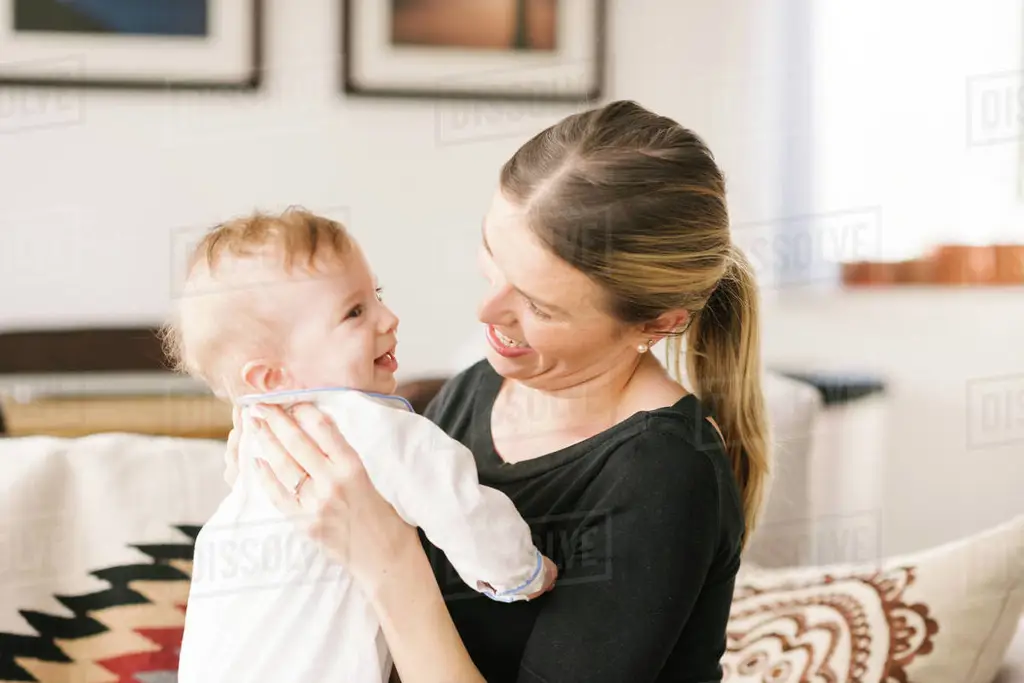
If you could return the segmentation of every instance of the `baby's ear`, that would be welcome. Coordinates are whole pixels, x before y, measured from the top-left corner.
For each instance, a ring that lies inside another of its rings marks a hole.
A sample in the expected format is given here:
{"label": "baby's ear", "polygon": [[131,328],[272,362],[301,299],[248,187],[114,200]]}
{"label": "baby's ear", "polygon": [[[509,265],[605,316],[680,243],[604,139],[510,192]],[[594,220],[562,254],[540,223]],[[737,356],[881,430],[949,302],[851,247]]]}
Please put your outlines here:
{"label": "baby's ear", "polygon": [[267,393],[280,390],[287,389],[290,378],[287,372],[282,368],[263,359],[246,362],[241,371],[241,378],[244,385],[250,388],[253,393]]}

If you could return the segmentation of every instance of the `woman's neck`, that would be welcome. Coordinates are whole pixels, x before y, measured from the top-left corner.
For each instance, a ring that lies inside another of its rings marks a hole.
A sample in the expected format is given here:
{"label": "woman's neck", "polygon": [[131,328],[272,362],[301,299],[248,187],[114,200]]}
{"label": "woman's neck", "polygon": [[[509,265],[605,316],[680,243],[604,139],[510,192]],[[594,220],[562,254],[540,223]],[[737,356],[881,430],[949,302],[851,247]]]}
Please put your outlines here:
{"label": "woman's neck", "polygon": [[[685,392],[667,376],[663,367],[652,356],[644,356],[638,362],[602,372],[591,378],[565,387],[539,389],[528,386],[516,381],[506,381],[499,393],[495,426],[503,432],[562,434],[568,439],[580,440],[598,433],[622,421],[639,410],[671,404]],[[643,405],[643,396],[653,392],[662,395],[659,405]],[[666,388],[677,396],[667,399]]]}
{"label": "woman's neck", "polygon": [[670,377],[654,357],[646,355],[638,361],[618,370],[607,370],[593,379],[560,388],[536,389],[511,380],[503,383],[491,412],[491,429],[494,449],[504,461],[512,463],[532,459],[556,452],[594,436],[625,420],[639,411],[656,409],[674,404],[687,392]]}

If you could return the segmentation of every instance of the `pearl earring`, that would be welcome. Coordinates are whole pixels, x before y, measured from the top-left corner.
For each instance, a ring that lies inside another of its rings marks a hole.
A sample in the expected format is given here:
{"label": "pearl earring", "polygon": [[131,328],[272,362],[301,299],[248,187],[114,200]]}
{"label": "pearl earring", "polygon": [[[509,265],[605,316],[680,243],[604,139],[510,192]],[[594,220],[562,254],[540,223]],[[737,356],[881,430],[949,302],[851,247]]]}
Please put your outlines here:
{"label": "pearl earring", "polygon": [[649,350],[650,342],[646,343],[641,343],[637,346],[637,350],[639,354],[644,354]]}

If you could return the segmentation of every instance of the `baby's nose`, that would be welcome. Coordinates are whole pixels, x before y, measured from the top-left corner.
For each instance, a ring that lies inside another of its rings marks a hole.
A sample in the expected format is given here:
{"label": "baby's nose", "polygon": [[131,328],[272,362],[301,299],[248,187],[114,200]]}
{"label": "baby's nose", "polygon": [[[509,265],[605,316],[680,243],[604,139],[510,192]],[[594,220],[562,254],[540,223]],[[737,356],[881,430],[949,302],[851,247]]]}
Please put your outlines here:
{"label": "baby's nose", "polygon": [[381,321],[382,333],[396,333],[399,325],[399,319],[390,309],[386,309],[386,312]]}

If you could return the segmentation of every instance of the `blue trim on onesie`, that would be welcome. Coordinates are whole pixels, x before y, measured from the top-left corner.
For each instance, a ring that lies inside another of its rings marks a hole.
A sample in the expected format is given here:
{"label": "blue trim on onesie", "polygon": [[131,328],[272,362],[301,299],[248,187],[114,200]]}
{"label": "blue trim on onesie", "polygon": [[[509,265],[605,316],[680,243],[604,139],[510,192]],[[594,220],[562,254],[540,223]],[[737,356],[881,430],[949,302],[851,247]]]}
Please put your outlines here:
{"label": "blue trim on onesie", "polygon": [[507,603],[514,602],[522,590],[534,583],[542,571],[543,567],[543,557],[539,550],[535,549],[537,560],[536,568],[530,578],[523,584],[514,588],[500,592],[495,592],[483,591],[486,596],[494,600]]}
{"label": "blue trim on onesie", "polygon": [[237,400],[237,404],[245,406],[257,403],[281,403],[280,399],[308,394],[335,392],[355,392],[382,399],[401,402],[409,412],[415,412],[410,402],[401,396],[360,390],[346,387],[324,387],[315,389],[287,390],[257,394],[248,394],[241,397]]}

